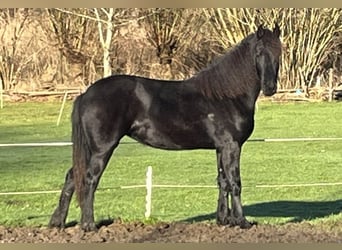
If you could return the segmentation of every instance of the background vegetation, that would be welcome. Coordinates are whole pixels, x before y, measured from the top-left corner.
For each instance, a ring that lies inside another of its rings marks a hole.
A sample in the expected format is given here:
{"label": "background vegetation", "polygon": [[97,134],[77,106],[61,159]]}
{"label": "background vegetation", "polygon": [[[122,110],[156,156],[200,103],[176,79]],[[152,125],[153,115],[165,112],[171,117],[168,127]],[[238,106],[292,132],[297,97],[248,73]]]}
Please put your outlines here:
{"label": "background vegetation", "polygon": [[97,79],[107,75],[124,73],[164,79],[181,79],[189,77],[211,62],[212,58],[230,48],[248,34],[255,31],[259,24],[272,28],[277,21],[282,31],[283,53],[279,87],[283,89],[300,88],[304,90],[317,84],[325,86],[328,80],[328,69],[333,70],[334,86],[341,82],[342,62],[342,9],[336,9],[221,9],[114,9],[110,8],[91,9],[0,9],[0,72],[4,90],[28,90],[55,89],[69,87],[83,88]]}

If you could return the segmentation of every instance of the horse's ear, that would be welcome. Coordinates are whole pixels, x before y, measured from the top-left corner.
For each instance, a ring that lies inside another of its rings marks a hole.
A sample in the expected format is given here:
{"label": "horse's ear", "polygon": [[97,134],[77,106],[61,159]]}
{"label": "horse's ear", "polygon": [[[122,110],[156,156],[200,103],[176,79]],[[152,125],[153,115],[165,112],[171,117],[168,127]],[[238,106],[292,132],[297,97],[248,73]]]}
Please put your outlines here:
{"label": "horse's ear", "polygon": [[278,37],[279,37],[281,32],[280,33],[280,28],[278,24],[276,22],[275,24],[275,28],[273,29],[273,33]]}
{"label": "horse's ear", "polygon": [[259,25],[257,32],[257,38],[260,39],[263,37],[264,33],[264,29],[262,25]]}

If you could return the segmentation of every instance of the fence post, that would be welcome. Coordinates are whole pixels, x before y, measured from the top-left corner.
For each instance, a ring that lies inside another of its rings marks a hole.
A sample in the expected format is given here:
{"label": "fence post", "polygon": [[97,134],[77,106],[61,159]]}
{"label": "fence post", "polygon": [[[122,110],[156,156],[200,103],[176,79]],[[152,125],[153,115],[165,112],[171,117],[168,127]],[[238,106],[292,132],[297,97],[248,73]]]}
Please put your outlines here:
{"label": "fence post", "polygon": [[62,103],[59,114],[56,125],[59,126],[62,115],[64,108],[68,93],[68,91],[65,91],[65,92]]}
{"label": "fence post", "polygon": [[331,102],[333,98],[333,90],[334,92],[333,85],[333,70],[331,67],[329,70],[329,97],[328,101]]}
{"label": "fence post", "polygon": [[146,203],[145,218],[148,219],[150,217],[151,213],[152,194],[152,167],[150,166],[148,166],[146,174],[146,192],[147,190],[146,197]]}
{"label": "fence post", "polygon": [[0,77],[0,109],[3,109],[3,86],[2,83],[3,85],[1,74]]}

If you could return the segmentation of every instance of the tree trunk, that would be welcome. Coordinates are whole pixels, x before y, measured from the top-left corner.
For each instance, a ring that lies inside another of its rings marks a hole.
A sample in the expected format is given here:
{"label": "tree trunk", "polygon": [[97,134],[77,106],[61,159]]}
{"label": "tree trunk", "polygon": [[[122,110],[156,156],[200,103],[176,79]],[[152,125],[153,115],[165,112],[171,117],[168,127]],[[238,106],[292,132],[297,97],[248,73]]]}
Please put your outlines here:
{"label": "tree trunk", "polygon": [[94,9],[94,10],[98,23],[99,37],[103,51],[103,77],[107,77],[111,75],[112,73],[110,55],[110,46],[113,34],[113,24],[112,20],[114,13],[114,9],[109,7],[108,11],[104,9],[100,9],[106,14],[107,18],[107,21],[105,22],[106,26],[105,33],[105,38],[104,36],[104,32],[102,28],[102,24],[103,22],[100,18],[99,13],[97,8]]}

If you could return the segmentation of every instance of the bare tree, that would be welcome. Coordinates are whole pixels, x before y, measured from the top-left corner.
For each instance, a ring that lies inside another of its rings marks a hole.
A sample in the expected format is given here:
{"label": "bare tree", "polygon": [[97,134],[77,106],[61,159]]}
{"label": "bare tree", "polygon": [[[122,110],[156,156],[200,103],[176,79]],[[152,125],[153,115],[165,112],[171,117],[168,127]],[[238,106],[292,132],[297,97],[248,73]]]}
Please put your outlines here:
{"label": "bare tree", "polygon": [[[46,9],[50,23],[50,27],[45,28],[47,35],[51,35],[51,46],[57,46],[60,52],[59,66],[55,76],[56,80],[62,83],[66,82],[66,80],[71,81],[81,76],[83,84],[87,85],[96,79],[96,62],[99,48],[96,35],[94,31],[96,28],[95,23],[88,18],[89,13],[89,9]],[[79,72],[75,74],[73,65],[78,65]]]}
{"label": "bare tree", "polygon": [[145,23],[146,23],[145,27],[148,40],[155,49],[156,55],[159,60],[160,67],[168,69],[167,75],[163,77],[170,78],[184,78],[184,71],[182,75],[178,69],[178,75],[176,75],[172,72],[171,65],[175,65],[174,68],[182,68],[181,64],[184,64],[184,57],[189,46],[203,31],[202,28],[206,20],[200,17],[198,9],[167,9],[157,8],[155,9],[149,9],[145,10],[146,16]]}
{"label": "bare tree", "polygon": [[[63,53],[68,56],[69,60],[75,60],[79,63],[83,62],[85,65],[87,60],[91,60],[96,67],[102,67],[102,72],[101,77],[105,77],[112,74],[112,61],[111,57],[112,49],[112,40],[113,36],[117,31],[118,27],[126,25],[130,22],[128,12],[129,14],[131,9],[99,8],[95,8],[91,9],[60,9],[48,10],[50,13],[57,12],[57,21],[55,15],[51,15],[54,29],[59,38]],[[97,57],[101,57],[102,65],[97,61]],[[102,54],[98,51],[102,49]],[[91,42],[89,42],[89,38],[91,38]]]}
{"label": "bare tree", "polygon": [[[0,12],[0,55],[0,76],[2,79],[3,89],[12,89],[18,83],[18,79],[22,69],[23,65],[27,63],[30,59],[29,56],[21,53],[23,48],[21,43],[21,39],[24,32],[25,26],[28,21],[29,13],[26,9],[12,9],[8,8],[6,9],[1,9]],[[26,61],[26,62],[20,60],[22,59]],[[21,56],[26,58],[20,58]]]}
{"label": "bare tree", "polygon": [[316,79],[322,72],[322,66],[332,48],[334,37],[336,33],[341,32],[341,22],[338,21],[342,14],[341,9],[281,9],[277,8],[273,9],[204,9],[203,11],[216,34],[218,40],[223,46],[230,47],[239,41],[248,34],[255,30],[258,25],[265,25],[272,27],[275,22],[279,23],[282,33],[283,48],[280,86],[283,88],[301,88],[305,89],[311,86],[315,83]]}
{"label": "bare tree", "polygon": [[283,59],[284,60],[283,67],[286,72],[286,82],[291,83],[292,87],[307,89],[307,87],[311,87],[316,83],[316,79],[322,74],[324,70],[322,66],[327,59],[332,47],[335,34],[336,34],[342,31],[342,24],[337,22],[342,13],[340,9],[287,9],[282,11],[282,20],[283,40],[285,47]]}
{"label": "bare tree", "polygon": [[[114,8],[108,8],[108,10],[104,8],[99,8],[101,9],[94,8],[93,10],[96,16],[99,33],[99,37],[101,44],[103,52],[103,77],[111,76],[112,72],[111,66],[110,51],[110,47],[113,34],[113,26]],[[103,12],[106,16],[106,22],[103,23],[100,16],[99,11]],[[106,25],[105,32],[103,32],[103,24],[105,24]]]}
{"label": "bare tree", "polygon": [[[102,58],[103,72],[103,77],[111,76],[112,72],[112,66],[113,68],[111,56],[113,35],[118,32],[121,26],[126,26],[136,17],[132,17],[131,13],[135,11],[132,9],[110,8],[95,8],[90,11],[95,17],[96,22],[98,27],[98,31],[99,39],[103,54]],[[93,21],[94,20],[91,15],[90,17]]]}

